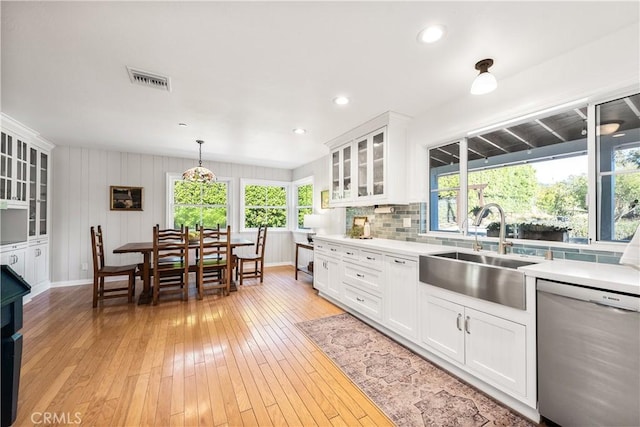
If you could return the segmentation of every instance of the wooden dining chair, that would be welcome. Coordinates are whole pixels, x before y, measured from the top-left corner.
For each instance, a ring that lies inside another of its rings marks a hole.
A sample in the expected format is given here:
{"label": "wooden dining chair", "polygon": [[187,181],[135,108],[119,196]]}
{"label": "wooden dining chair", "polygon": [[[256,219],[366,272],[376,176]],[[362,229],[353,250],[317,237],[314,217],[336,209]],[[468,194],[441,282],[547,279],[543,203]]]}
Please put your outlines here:
{"label": "wooden dining chair", "polygon": [[[258,230],[257,238],[255,246],[255,253],[246,255],[237,255],[236,258],[239,280],[239,284],[242,285],[244,278],[260,278],[260,283],[263,283],[264,275],[264,257],[267,233],[267,225],[261,225]],[[247,264],[253,264],[253,270],[245,271],[244,266]]]}
{"label": "wooden dining chair", "polygon": [[[96,229],[93,225],[90,229],[92,243],[93,265],[93,308],[97,307],[98,300],[123,297],[126,296],[130,304],[132,302],[135,295],[135,279],[137,268],[137,264],[115,266],[109,265],[105,265],[105,254],[103,236],[102,230],[99,224]],[[120,276],[127,276],[128,283],[126,287],[116,285],[109,287],[105,287],[105,277],[117,277]]]}
{"label": "wooden dining chair", "polygon": [[197,260],[196,258],[196,284],[198,295],[198,299],[202,299],[205,291],[215,289],[221,291],[222,295],[229,295],[233,268],[230,235],[230,226],[227,226],[226,232],[222,233],[228,236],[221,239],[221,233],[213,229],[200,228],[200,241]]}
{"label": "wooden dining chair", "polygon": [[183,227],[177,230],[162,230],[156,225],[153,230],[153,266],[152,270],[153,280],[153,304],[156,305],[159,300],[160,294],[179,294],[183,300],[188,300],[189,256],[189,246],[188,227]]}

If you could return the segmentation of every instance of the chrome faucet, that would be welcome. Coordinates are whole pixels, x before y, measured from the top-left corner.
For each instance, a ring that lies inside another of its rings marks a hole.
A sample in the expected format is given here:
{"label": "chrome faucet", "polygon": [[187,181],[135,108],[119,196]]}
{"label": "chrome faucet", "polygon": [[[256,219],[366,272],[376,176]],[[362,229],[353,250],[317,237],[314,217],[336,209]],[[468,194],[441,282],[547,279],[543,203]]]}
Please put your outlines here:
{"label": "chrome faucet", "polygon": [[477,215],[476,220],[474,224],[477,227],[480,223],[482,219],[484,214],[489,208],[494,207],[498,210],[500,218],[499,240],[498,243],[498,254],[506,254],[506,246],[511,246],[514,244],[511,242],[507,242],[505,238],[506,233],[505,216],[503,209],[499,205],[495,203],[489,203],[484,205]]}

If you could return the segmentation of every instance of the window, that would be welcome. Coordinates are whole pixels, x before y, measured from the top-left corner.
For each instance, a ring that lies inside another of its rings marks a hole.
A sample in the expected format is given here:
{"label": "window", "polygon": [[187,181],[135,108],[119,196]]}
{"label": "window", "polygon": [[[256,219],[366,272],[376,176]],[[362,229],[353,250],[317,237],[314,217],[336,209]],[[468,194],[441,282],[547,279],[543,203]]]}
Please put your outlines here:
{"label": "window", "polygon": [[288,225],[287,217],[288,215],[288,195],[289,183],[258,181],[246,181],[242,180],[242,219],[243,229],[257,229],[262,223],[271,228],[287,229]]}
{"label": "window", "polygon": [[201,225],[207,227],[216,227],[219,223],[220,227],[226,227],[229,219],[229,181],[219,178],[217,182],[207,184],[195,183],[182,180],[180,175],[168,174],[169,202],[168,217],[167,222],[168,226],[176,228],[182,225],[195,229],[196,225]]}
{"label": "window", "polygon": [[596,136],[598,179],[597,193],[598,207],[598,240],[627,241],[631,239],[640,221],[640,94],[630,96],[597,105],[595,109],[596,119]]}
{"label": "window", "polygon": [[312,214],[313,210],[313,184],[311,178],[305,178],[305,179],[294,182],[295,194],[295,206],[296,228],[299,230],[304,229],[304,215]]}
{"label": "window", "polygon": [[[431,205],[430,229],[434,231],[461,231],[472,234],[496,236],[500,217],[493,210],[485,213],[479,228],[473,226],[481,207],[489,203],[496,203],[504,209],[507,223],[507,236],[515,238],[545,240],[557,240],[576,243],[588,243],[587,178],[587,138],[586,105],[576,108],[471,136],[459,142],[429,149]],[[461,152],[465,152],[466,161],[460,169]],[[461,175],[468,178],[461,184]]]}

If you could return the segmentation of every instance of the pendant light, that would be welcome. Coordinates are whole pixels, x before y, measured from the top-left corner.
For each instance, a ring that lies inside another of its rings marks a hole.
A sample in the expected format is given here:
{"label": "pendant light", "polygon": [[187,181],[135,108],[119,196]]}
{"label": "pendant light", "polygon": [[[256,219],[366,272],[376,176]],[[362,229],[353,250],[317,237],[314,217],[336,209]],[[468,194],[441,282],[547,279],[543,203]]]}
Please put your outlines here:
{"label": "pendant light", "polygon": [[494,75],[487,70],[493,65],[493,59],[484,59],[476,63],[475,69],[480,71],[479,75],[474,80],[469,93],[476,95],[480,95],[485,94],[491,92],[496,89],[497,85],[497,81]]}
{"label": "pendant light", "polygon": [[202,140],[195,140],[199,145],[199,165],[195,167],[189,169],[185,171],[182,175],[183,180],[188,181],[195,182],[208,183],[216,181],[216,176],[213,172],[206,168],[202,166],[202,157],[201,153],[202,145],[205,142]]}

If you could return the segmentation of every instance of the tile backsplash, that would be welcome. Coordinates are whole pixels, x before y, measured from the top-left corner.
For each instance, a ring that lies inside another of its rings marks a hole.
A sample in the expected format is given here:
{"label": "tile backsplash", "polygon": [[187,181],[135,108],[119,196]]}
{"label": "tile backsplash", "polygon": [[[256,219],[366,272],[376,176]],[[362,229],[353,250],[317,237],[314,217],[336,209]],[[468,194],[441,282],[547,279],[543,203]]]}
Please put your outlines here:
{"label": "tile backsplash", "polygon": [[[417,203],[406,205],[392,205],[394,212],[390,213],[374,213],[374,207],[355,207],[346,209],[346,226],[347,232],[351,228],[354,216],[368,216],[371,227],[371,233],[373,237],[397,240],[418,242],[468,248],[472,247],[472,241],[456,237],[441,237],[418,235],[421,218],[420,211],[422,205]],[[588,245],[583,248],[568,248],[554,246],[554,242],[540,242],[533,244],[515,244],[506,250],[511,253],[544,256],[548,249],[552,251],[555,259],[564,259],[613,264],[618,264],[622,253],[588,249]],[[484,241],[481,237],[479,241],[483,244],[484,249],[497,250],[497,242]],[[404,227],[405,218],[410,218],[411,227]]]}

